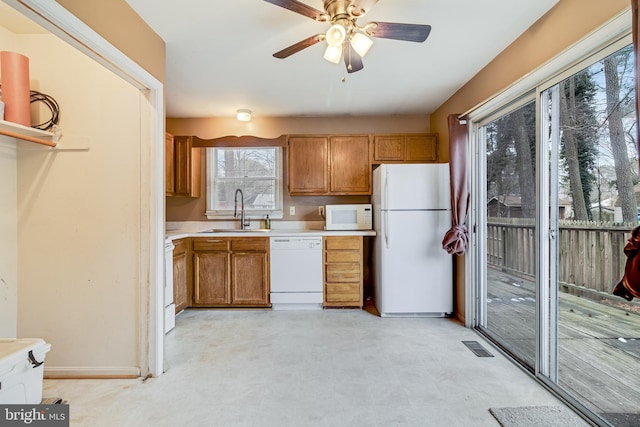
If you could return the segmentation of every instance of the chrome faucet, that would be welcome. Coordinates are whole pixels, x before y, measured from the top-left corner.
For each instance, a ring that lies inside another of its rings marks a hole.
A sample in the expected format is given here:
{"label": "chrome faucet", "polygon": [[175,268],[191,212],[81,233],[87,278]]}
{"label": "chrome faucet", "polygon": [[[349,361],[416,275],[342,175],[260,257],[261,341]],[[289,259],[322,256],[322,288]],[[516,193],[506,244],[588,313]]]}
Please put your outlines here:
{"label": "chrome faucet", "polygon": [[250,226],[250,220],[245,223],[245,217],[244,198],[242,190],[238,188],[235,192],[234,203],[234,218],[237,217],[237,209],[238,193],[240,194],[241,204],[240,229],[244,230],[246,226],[247,227]]}

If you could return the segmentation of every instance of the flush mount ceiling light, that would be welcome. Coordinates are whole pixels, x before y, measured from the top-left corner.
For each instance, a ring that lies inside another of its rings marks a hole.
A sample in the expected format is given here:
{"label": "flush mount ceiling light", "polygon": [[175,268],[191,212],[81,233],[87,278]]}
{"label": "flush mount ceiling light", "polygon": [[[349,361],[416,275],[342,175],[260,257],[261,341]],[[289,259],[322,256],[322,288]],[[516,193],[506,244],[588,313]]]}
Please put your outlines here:
{"label": "flush mount ceiling light", "polygon": [[339,63],[342,56],[349,73],[360,71],[363,67],[362,59],[373,45],[372,37],[417,42],[424,42],[431,31],[431,25],[382,22],[370,22],[360,27],[355,21],[366,13],[376,4],[378,0],[323,0],[324,11],[320,11],[297,0],[265,0],[265,1],[318,21],[332,24],[327,32],[314,35],[273,54],[275,58],[283,59],[304,49],[325,40],[327,44],[323,58],[334,63]]}
{"label": "flush mount ceiling light", "polygon": [[252,117],[252,113],[250,110],[246,109],[238,109],[237,112],[236,117],[238,121],[247,122],[251,121]]}

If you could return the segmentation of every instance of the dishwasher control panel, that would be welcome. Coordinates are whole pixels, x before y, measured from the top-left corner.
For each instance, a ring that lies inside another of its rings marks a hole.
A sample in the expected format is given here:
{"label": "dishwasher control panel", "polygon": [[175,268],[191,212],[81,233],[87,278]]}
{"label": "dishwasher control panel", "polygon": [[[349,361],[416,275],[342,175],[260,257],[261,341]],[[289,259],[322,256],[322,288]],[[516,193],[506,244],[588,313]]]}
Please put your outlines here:
{"label": "dishwasher control panel", "polygon": [[271,237],[270,242],[271,250],[322,250],[322,238],[311,238],[289,237]]}

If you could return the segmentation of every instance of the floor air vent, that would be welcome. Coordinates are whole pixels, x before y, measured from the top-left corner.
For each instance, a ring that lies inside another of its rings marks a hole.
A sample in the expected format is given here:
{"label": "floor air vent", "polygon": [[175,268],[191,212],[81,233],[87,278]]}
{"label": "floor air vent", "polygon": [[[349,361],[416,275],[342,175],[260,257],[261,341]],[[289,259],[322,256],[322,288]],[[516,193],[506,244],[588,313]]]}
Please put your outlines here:
{"label": "floor air vent", "polygon": [[481,357],[495,357],[491,353],[482,346],[479,342],[475,341],[462,341],[463,344],[473,352],[476,356]]}

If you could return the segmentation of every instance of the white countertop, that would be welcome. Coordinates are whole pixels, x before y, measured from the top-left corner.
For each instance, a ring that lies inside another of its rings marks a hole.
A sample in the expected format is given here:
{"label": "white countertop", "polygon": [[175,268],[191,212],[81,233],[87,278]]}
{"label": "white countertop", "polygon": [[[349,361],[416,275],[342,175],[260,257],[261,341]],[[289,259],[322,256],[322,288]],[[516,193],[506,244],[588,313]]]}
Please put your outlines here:
{"label": "white countertop", "polygon": [[289,236],[293,237],[298,236],[307,236],[311,237],[322,236],[345,236],[350,235],[373,236],[377,235],[374,230],[367,230],[330,231],[316,228],[323,223],[295,222],[284,223],[286,222],[273,223],[274,227],[270,230],[258,229],[254,228],[247,231],[235,230],[232,223],[232,225],[202,222],[195,223],[171,223],[171,229],[166,229],[165,236],[166,242],[188,237],[210,237],[214,236],[223,237],[252,237]]}

